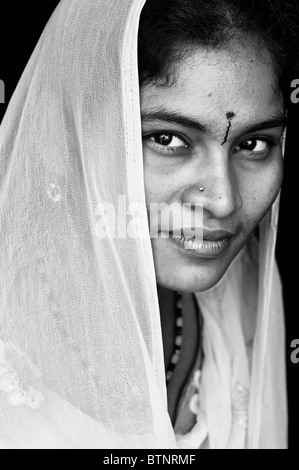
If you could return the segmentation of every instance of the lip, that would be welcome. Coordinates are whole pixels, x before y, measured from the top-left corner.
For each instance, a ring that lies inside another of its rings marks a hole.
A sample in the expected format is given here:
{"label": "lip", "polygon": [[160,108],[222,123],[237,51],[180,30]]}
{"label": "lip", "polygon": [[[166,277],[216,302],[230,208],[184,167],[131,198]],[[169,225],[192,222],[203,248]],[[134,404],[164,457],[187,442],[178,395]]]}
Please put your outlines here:
{"label": "lip", "polygon": [[223,240],[229,238],[231,238],[236,235],[235,234],[227,231],[221,230],[210,231],[204,229],[203,232],[203,240],[212,241],[216,241]]}
{"label": "lip", "polygon": [[174,236],[171,232],[169,238],[170,242],[176,245],[179,249],[183,250],[186,254],[198,257],[209,258],[216,258],[226,253],[231,245],[232,240],[235,235],[229,232],[221,230],[211,231],[203,230],[203,240],[198,240],[194,239],[194,235],[189,237],[184,231],[185,236],[179,237]]}
{"label": "lip", "polygon": [[[226,238],[230,238],[236,236],[236,233],[233,233],[222,229],[214,230],[204,228],[202,229],[201,230],[200,234],[202,237],[198,240],[205,240],[216,241],[221,240]],[[193,238],[196,234],[196,230],[194,227],[190,228],[188,227],[184,227],[177,230],[178,236],[175,238],[179,238],[179,234],[185,237],[186,238]],[[169,236],[173,236],[174,231],[176,230],[173,230],[169,231]]]}

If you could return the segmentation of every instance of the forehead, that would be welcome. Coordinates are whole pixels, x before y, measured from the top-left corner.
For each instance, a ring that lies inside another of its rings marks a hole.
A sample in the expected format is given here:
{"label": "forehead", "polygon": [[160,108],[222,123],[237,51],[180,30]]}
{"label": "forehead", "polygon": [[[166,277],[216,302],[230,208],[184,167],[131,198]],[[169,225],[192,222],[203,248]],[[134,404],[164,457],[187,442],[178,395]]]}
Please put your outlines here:
{"label": "forehead", "polygon": [[196,118],[204,118],[207,125],[216,132],[223,122],[227,120],[228,113],[234,113],[237,120],[243,124],[257,120],[266,119],[271,115],[283,110],[283,99],[277,83],[277,78],[269,52],[264,49],[257,50],[254,46],[243,47],[238,44],[228,50],[211,50],[197,49],[190,55],[176,65],[171,86],[147,85],[141,90],[141,106],[143,111],[153,108],[161,107],[187,114]]}

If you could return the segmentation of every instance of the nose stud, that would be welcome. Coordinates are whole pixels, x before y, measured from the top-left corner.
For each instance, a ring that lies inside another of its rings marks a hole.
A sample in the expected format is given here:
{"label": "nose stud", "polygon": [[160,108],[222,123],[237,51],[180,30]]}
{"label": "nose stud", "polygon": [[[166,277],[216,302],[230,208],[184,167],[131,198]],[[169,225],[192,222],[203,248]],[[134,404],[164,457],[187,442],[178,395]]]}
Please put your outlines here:
{"label": "nose stud", "polygon": [[204,187],[200,187],[198,188],[200,192],[203,192],[204,191]]}

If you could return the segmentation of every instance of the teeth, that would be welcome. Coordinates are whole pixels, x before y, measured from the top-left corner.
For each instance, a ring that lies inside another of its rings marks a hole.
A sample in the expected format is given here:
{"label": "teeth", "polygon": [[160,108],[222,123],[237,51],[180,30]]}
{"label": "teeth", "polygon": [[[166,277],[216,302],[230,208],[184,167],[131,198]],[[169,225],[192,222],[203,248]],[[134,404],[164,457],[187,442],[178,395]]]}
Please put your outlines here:
{"label": "teeth", "polygon": [[190,238],[180,237],[173,237],[174,239],[184,242],[195,241],[195,236],[194,236]]}
{"label": "teeth", "polygon": [[213,241],[211,240],[196,240],[195,237],[191,238],[181,237],[177,237],[173,236],[172,238],[182,245],[185,249],[190,250],[197,250],[198,252],[210,254],[215,254],[222,250],[225,246],[226,241],[222,240]]}
{"label": "teeth", "polygon": [[195,237],[194,236],[191,238],[187,239],[184,237],[178,238],[180,237],[173,237],[173,238],[182,243],[184,243],[185,248],[199,248],[202,246],[202,242],[199,241],[195,241]]}
{"label": "teeth", "polygon": [[191,248],[194,244],[195,243],[191,240],[188,240],[185,242],[184,243],[186,247],[190,247]]}

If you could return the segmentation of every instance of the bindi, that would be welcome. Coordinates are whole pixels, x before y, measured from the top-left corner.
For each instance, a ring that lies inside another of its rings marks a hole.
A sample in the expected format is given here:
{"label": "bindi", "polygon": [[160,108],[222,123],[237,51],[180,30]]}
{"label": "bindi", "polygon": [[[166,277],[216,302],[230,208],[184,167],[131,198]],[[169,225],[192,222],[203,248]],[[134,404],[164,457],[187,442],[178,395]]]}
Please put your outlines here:
{"label": "bindi", "polygon": [[235,113],[233,112],[228,112],[227,111],[226,116],[228,120],[228,125],[224,139],[221,145],[224,145],[227,141],[229,133],[231,126],[231,122],[234,117],[235,117]]}

